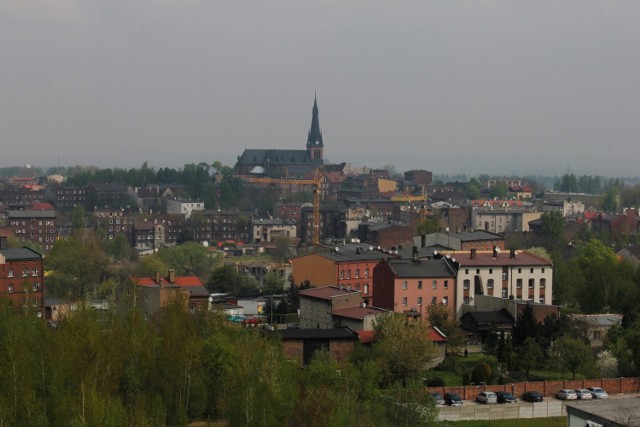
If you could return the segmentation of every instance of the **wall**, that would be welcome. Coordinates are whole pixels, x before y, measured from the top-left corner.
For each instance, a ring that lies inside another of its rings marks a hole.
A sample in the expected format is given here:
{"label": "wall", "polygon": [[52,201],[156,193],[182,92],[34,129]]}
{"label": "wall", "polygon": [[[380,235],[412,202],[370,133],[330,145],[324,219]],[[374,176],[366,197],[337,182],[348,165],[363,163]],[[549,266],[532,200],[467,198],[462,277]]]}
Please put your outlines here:
{"label": "wall", "polygon": [[632,378],[587,379],[581,380],[553,381],[518,382],[501,385],[473,386],[443,387],[428,387],[429,392],[438,392],[442,394],[449,392],[453,392],[459,394],[463,400],[474,400],[478,393],[482,391],[507,391],[512,393],[518,398],[526,391],[533,390],[538,391],[546,397],[553,397],[558,390],[565,388],[575,389],[579,388],[600,387],[606,390],[609,395],[623,393],[633,393],[640,392],[640,378],[636,377]]}
{"label": "wall", "polygon": [[338,278],[337,269],[333,261],[317,254],[311,254],[305,256],[299,257],[292,260],[293,269],[292,272],[293,279],[295,284],[299,285],[305,280],[309,280],[311,286],[316,287],[336,285]]}

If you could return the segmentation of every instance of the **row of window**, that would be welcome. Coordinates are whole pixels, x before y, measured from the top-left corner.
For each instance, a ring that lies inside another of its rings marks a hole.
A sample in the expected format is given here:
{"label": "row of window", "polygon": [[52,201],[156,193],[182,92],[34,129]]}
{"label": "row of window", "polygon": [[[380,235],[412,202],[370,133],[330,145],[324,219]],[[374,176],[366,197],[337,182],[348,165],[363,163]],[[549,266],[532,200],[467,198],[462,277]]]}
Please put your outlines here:
{"label": "row of window", "polygon": [[[23,225],[21,226],[26,226],[29,221],[22,220],[22,221],[17,220],[13,220],[10,222],[11,226],[18,226]],[[40,220],[39,222],[38,220],[38,225],[43,226],[43,225],[47,226],[51,226],[55,225],[55,221],[51,220],[44,221]],[[33,228],[33,224],[31,224],[31,228]]]}
{"label": "row of window", "polygon": [[[487,289],[494,289],[494,279],[487,279]],[[535,288],[535,279],[531,277],[528,281],[528,288]],[[463,289],[470,289],[470,280],[466,278],[463,282]],[[516,288],[523,288],[523,279],[516,279]],[[546,288],[546,279],[541,277],[540,282],[540,288]]]}
{"label": "row of window", "polygon": [[[470,269],[466,268],[465,270],[465,274],[469,275]],[[520,275],[522,272],[522,268],[518,268],[517,271]],[[535,269],[533,267],[531,268],[530,269],[530,273],[533,274]],[[542,272],[540,273],[545,273],[545,267],[542,267],[540,271]],[[480,269],[475,269],[476,273],[474,274],[480,274]],[[489,270],[489,274],[493,274],[493,270],[491,267]],[[503,272],[503,279],[507,273],[505,272]]]}
{"label": "row of window", "polygon": [[[33,283],[31,290],[34,292],[38,292],[40,289],[40,284],[38,283]],[[13,284],[9,284],[7,288],[8,293],[13,293],[14,291],[14,286]]]}
{"label": "row of window", "polygon": [[[423,287],[423,282],[422,280],[418,280],[417,285],[417,289],[422,291]],[[437,290],[437,280],[432,280],[431,289],[433,290]],[[404,280],[402,284],[402,289],[407,291],[408,287],[408,281]],[[449,288],[449,281],[444,279],[443,286],[444,290]]]}
{"label": "row of window", "polygon": [[[423,298],[424,297],[421,296],[417,297],[417,305],[420,306],[423,304]],[[407,296],[402,298],[402,304],[405,308],[408,304],[408,300]],[[440,301],[437,301],[437,297],[432,297],[431,302],[432,306],[438,303]],[[448,305],[448,297],[446,296],[441,300],[442,304],[447,305]]]}
{"label": "row of window", "polygon": [[[339,274],[339,278],[342,279],[351,279],[351,270],[340,270]],[[354,272],[354,278],[358,279],[359,277],[360,279],[360,269],[356,269]],[[364,271],[364,278],[368,278],[369,276],[369,268],[365,268]]]}
{"label": "row of window", "polygon": [[[22,272],[22,277],[26,277],[30,276],[35,277],[39,276],[39,270],[40,269],[36,268],[31,269],[25,268]],[[8,269],[7,274],[9,278],[15,277],[14,270],[12,269]]]}

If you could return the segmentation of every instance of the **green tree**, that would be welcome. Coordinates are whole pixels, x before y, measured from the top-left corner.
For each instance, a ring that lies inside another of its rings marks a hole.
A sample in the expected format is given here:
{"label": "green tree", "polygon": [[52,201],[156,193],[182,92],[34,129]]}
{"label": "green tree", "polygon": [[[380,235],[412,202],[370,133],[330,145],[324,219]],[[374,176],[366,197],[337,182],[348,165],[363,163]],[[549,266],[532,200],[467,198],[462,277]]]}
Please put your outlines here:
{"label": "green tree", "polygon": [[417,232],[420,235],[426,235],[438,232],[441,228],[441,223],[439,218],[434,216],[430,218],[426,218],[418,225]]}
{"label": "green tree", "polygon": [[518,350],[517,357],[518,365],[525,370],[527,381],[530,377],[530,370],[539,366],[544,359],[544,354],[538,342],[534,339],[530,337],[527,337]]}
{"label": "green tree", "polygon": [[83,230],[86,226],[86,213],[83,205],[79,204],[75,206],[75,207],[72,213],[71,222],[73,231]]}
{"label": "green tree", "polygon": [[614,297],[617,296],[617,290],[619,283],[618,264],[615,252],[598,240],[592,239],[580,247],[577,262],[585,279],[583,287],[576,295],[577,300],[582,310],[588,313],[598,313],[608,309],[611,307]]}
{"label": "green tree", "polygon": [[479,198],[481,194],[482,188],[482,184],[475,178],[471,178],[470,182],[467,184],[466,189],[466,195],[469,199],[474,200]]}
{"label": "green tree", "polygon": [[620,196],[619,191],[617,187],[611,187],[606,193],[602,205],[602,209],[607,212],[618,213],[620,206]]}
{"label": "green tree", "polygon": [[519,350],[520,346],[523,345],[527,338],[533,338],[534,340],[538,340],[540,335],[540,325],[535,316],[532,305],[528,304],[527,303],[518,315],[512,332],[513,344],[514,349]]}
{"label": "green tree", "polygon": [[279,236],[274,239],[274,248],[272,252],[272,256],[275,261],[281,263],[286,261],[291,255],[291,251],[292,239],[288,236]]}
{"label": "green tree", "polygon": [[581,340],[579,339],[568,337],[564,337],[555,341],[551,353],[551,359],[558,368],[569,370],[572,374],[572,378],[575,379],[577,372],[582,368],[586,367],[589,363],[593,363],[593,356],[590,347]]}
{"label": "green tree", "polygon": [[428,329],[423,323],[418,322],[408,325],[406,315],[395,313],[391,313],[384,316],[378,317],[374,326],[376,340],[374,347],[382,372],[382,378],[388,385],[398,381],[404,386],[408,385],[409,379],[414,378],[426,368],[427,364],[435,358],[437,350],[432,342],[428,338]]}
{"label": "green tree", "polygon": [[235,295],[241,295],[254,292],[258,292],[258,284],[255,278],[248,275],[239,273],[233,266],[225,265],[218,268],[213,271],[207,284],[207,289],[211,292],[216,292],[231,293]]}
{"label": "green tree", "polygon": [[542,225],[541,229],[542,233],[542,237],[552,242],[557,241],[561,239],[564,227],[564,220],[561,212],[557,211],[549,211],[543,213],[541,217]]}
{"label": "green tree", "polygon": [[506,183],[504,182],[500,182],[495,185],[489,189],[489,193],[490,197],[499,199],[500,200],[505,199],[508,193],[508,189]]}

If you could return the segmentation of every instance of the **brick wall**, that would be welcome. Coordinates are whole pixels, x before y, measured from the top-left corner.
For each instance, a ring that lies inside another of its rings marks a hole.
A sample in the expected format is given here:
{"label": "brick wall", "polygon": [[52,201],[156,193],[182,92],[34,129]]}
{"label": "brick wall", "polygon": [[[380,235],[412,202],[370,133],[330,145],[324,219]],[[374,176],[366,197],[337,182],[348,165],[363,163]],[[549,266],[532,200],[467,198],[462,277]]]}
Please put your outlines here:
{"label": "brick wall", "polygon": [[330,353],[336,361],[340,362],[347,359],[348,355],[355,349],[356,341],[350,340],[342,340],[338,341],[330,341]]}
{"label": "brick wall", "polygon": [[546,397],[553,397],[558,390],[565,388],[573,389],[593,387],[600,387],[606,390],[609,394],[630,393],[640,392],[640,378],[636,377],[632,378],[587,379],[581,380],[553,381],[522,382],[518,382],[501,385],[473,386],[447,387],[428,387],[429,391],[436,392],[443,394],[449,392],[457,393],[465,400],[474,400],[478,393],[482,391],[505,391],[514,393],[515,397],[519,397],[526,391],[533,390],[538,391]]}
{"label": "brick wall", "polygon": [[302,364],[303,360],[303,351],[304,349],[303,340],[288,340],[283,342],[283,348],[286,358],[289,359],[295,360]]}

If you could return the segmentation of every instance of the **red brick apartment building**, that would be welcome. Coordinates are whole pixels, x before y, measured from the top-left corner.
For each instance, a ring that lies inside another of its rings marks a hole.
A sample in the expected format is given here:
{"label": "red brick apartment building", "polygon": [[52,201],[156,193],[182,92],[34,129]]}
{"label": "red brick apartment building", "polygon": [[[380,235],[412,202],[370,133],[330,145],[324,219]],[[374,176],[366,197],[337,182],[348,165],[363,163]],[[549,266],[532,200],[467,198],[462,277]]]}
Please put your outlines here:
{"label": "red brick apartment building", "polygon": [[42,316],[44,304],[44,256],[35,250],[28,248],[8,248],[6,236],[0,236],[0,298],[7,299],[12,307],[24,309],[26,313],[32,310],[35,315]]}

